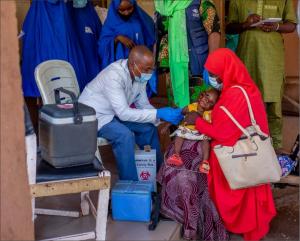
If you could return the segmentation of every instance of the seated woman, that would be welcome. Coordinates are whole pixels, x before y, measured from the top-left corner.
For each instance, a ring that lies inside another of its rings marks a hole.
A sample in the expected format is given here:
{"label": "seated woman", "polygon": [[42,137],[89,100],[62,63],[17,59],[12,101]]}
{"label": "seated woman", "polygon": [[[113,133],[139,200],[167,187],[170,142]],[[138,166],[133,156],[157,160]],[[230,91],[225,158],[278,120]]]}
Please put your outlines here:
{"label": "seated woman", "polygon": [[[162,198],[161,207],[161,213],[165,216],[183,224],[183,238],[188,239],[215,240],[228,240],[228,235],[219,217],[215,207],[208,194],[207,181],[206,174],[209,168],[205,163],[209,155],[209,142],[196,130],[191,130],[182,126],[180,130],[176,130],[176,136],[175,141],[171,144],[166,153],[165,157],[167,164],[164,163],[158,174],[158,181],[162,186],[161,194]],[[216,90],[212,89],[199,95],[199,101],[188,106],[183,112],[189,113],[188,109],[205,117],[205,110],[211,110],[215,104],[219,95]],[[181,132],[185,130],[186,134]]]}
{"label": "seated woman", "polygon": [[[209,153],[209,142],[207,137],[196,130],[194,125],[186,125],[183,121],[183,125],[180,125],[178,129],[172,134],[172,136],[176,135],[174,143],[175,148],[174,150],[174,154],[170,156],[167,160],[167,164],[172,164],[178,166],[182,165],[183,163],[180,153],[182,145],[185,139],[192,140],[203,140],[203,156],[204,160],[201,163],[206,164],[208,159]],[[219,95],[218,91],[214,89],[210,89],[203,92],[199,96],[198,101],[187,106],[183,108],[182,112],[183,116],[190,112],[194,111],[198,113],[204,119],[209,122],[211,122],[211,111],[213,107],[216,103],[218,99]],[[205,169],[200,169],[203,171]]]}
{"label": "seated woman", "polygon": [[[269,133],[267,118],[264,104],[259,90],[251,78],[246,68],[239,58],[230,49],[219,49],[210,54],[205,65],[209,75],[208,78],[210,85],[221,91],[221,95],[212,112],[213,122],[211,123],[206,122],[195,113],[188,113],[185,120],[189,124],[195,124],[198,131],[208,136],[212,139],[211,144],[212,148],[217,145],[233,146],[241,136],[241,132],[220,107],[225,106],[234,116],[239,123],[245,128],[251,124],[247,104],[244,96],[241,90],[237,88],[230,88],[236,84],[244,88],[249,97],[256,121],[260,128],[265,133]],[[222,220],[227,230],[233,233],[242,234],[245,240],[260,240],[268,233],[270,222],[276,213],[270,185],[268,184],[236,190],[231,190],[217,159],[215,153],[211,150],[209,160],[210,170],[208,176],[208,186],[210,195],[216,206]]]}
{"label": "seated woman", "polygon": [[135,45],[145,45],[152,51],[155,41],[155,29],[154,22],[151,17],[138,6],[135,0],[112,0],[109,8],[107,17],[104,23],[98,43],[98,51],[101,61],[101,69],[103,69],[111,63],[116,61],[116,60],[128,58],[129,52]]}

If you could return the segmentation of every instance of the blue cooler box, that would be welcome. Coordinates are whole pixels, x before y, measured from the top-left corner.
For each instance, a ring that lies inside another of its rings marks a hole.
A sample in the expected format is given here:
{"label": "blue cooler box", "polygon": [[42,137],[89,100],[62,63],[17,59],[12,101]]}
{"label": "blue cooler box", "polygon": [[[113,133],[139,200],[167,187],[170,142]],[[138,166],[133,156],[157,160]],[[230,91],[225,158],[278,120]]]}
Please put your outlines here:
{"label": "blue cooler box", "polygon": [[150,221],[152,204],[151,199],[151,193],[153,190],[153,182],[129,181],[119,180],[115,185],[112,190],[112,216],[114,220],[123,221],[135,221],[148,222]]}

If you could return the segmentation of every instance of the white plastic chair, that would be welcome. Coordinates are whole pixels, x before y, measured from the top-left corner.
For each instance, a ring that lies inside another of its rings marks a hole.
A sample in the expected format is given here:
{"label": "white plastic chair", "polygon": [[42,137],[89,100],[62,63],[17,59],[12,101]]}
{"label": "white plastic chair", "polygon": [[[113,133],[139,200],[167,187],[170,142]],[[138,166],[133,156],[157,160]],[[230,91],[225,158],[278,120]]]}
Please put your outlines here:
{"label": "white plastic chair", "polygon": [[[57,88],[62,87],[73,92],[77,96],[79,96],[80,92],[75,72],[71,64],[66,61],[60,60],[50,60],[40,63],[35,69],[35,79],[43,101],[43,104],[51,104],[55,103],[54,90]],[[99,146],[109,145],[109,142],[104,138],[99,137],[97,140]],[[66,103],[71,101],[69,97],[63,93],[61,95],[61,102]],[[101,162],[101,157],[99,152],[97,151],[96,155]]]}
{"label": "white plastic chair", "polygon": [[[36,67],[35,72],[35,76],[36,82],[42,98],[44,104],[51,104],[55,103],[54,93],[54,89],[62,87],[73,92],[77,97],[80,92],[75,72],[72,66],[68,62],[60,60],[50,60],[41,63]],[[62,95],[62,102],[68,102],[69,98],[67,95],[63,94]]]}

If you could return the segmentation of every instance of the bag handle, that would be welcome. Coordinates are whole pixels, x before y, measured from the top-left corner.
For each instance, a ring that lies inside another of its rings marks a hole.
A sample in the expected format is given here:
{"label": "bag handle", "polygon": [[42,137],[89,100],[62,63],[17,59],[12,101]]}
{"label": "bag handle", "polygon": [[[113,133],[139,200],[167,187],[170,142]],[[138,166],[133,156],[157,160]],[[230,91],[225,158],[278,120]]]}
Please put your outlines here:
{"label": "bag handle", "polygon": [[75,124],[82,124],[83,118],[80,114],[79,111],[78,103],[77,99],[75,95],[72,91],[67,90],[62,87],[54,89],[55,99],[56,103],[60,104],[61,103],[60,98],[60,92],[64,93],[70,96],[72,100],[73,104],[73,109],[74,117],[73,119]]}
{"label": "bag handle", "polygon": [[250,118],[252,125],[254,126],[258,125],[256,123],[256,120],[255,120],[253,111],[248,95],[245,90],[245,89],[238,85],[234,85],[234,86],[231,87],[234,88],[239,88],[243,93],[245,97],[248,107]]}
{"label": "bag handle", "polygon": [[220,107],[228,116],[234,123],[247,137],[247,138],[251,139],[251,136],[246,129],[241,126],[238,122],[232,115],[228,110],[226,107],[222,106],[220,106]]}
{"label": "bag handle", "polygon": [[[255,129],[258,134],[262,137],[266,137],[266,134],[261,131],[255,120],[253,111],[248,95],[245,90],[245,89],[238,85],[235,85],[230,88],[238,88],[241,90],[245,97],[247,104],[251,122],[252,126],[254,126]],[[241,126],[228,110],[224,106],[220,106],[220,107],[229,117],[235,124],[247,137],[251,139],[251,136],[247,130]]]}

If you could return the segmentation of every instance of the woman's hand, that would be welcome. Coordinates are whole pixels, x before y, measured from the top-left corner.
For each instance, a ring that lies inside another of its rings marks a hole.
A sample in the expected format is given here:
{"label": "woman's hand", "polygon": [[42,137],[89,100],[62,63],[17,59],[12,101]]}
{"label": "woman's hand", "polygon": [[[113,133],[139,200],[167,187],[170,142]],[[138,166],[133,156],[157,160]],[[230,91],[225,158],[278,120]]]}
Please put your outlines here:
{"label": "woman's hand", "polygon": [[183,108],[182,109],[182,115],[186,115],[189,111],[187,106]]}
{"label": "woman's hand", "polygon": [[260,21],[261,20],[261,16],[260,16],[256,14],[250,14],[247,18],[245,22],[243,24],[243,29],[248,29],[252,26],[251,25],[256,23]]}
{"label": "woman's hand", "polygon": [[200,115],[198,112],[193,111],[188,113],[185,116],[184,120],[184,124],[189,125],[195,125],[196,119],[201,116]]}
{"label": "woman's hand", "polygon": [[277,31],[279,26],[278,24],[280,23],[263,23],[262,25],[258,26],[262,31],[267,32]]}
{"label": "woman's hand", "polygon": [[135,43],[130,39],[128,37],[121,35],[119,35],[115,38],[115,42],[119,42],[126,46],[127,48],[132,49],[134,46],[135,48]]}

